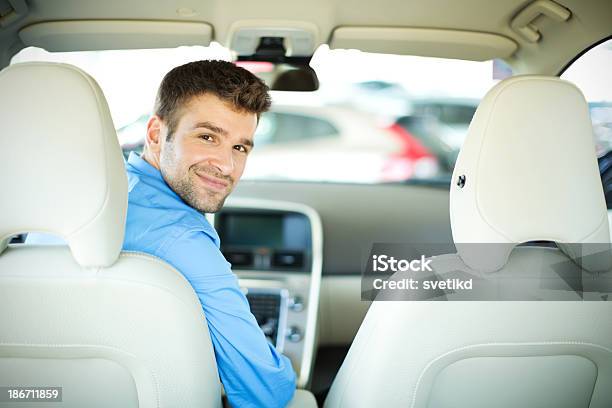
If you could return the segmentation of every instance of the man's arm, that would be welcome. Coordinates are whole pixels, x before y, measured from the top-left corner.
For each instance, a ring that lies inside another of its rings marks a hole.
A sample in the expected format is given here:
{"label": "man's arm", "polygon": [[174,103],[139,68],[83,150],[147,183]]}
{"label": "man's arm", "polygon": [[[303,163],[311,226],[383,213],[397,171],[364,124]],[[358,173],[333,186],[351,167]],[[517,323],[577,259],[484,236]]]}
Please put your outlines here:
{"label": "man's arm", "polygon": [[157,255],[172,265],[183,274],[193,287],[201,302],[207,321],[211,338],[213,344],[220,376],[230,403],[235,407],[284,407],[292,398],[295,388],[295,374],[288,358],[280,354],[266,339],[250,310],[246,297],[239,288],[237,279],[231,270],[231,266],[225,259],[210,237],[201,231],[189,231],[165,248],[164,253]]}

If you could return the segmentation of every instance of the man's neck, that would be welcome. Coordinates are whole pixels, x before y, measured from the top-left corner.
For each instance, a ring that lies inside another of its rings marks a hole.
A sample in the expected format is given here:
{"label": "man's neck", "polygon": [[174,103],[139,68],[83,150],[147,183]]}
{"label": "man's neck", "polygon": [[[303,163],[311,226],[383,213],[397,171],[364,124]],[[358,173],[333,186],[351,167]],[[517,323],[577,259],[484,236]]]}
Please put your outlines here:
{"label": "man's neck", "polygon": [[159,162],[157,158],[151,156],[150,152],[149,152],[145,150],[141,155],[142,160],[143,159],[149,164],[158,170],[160,170]]}

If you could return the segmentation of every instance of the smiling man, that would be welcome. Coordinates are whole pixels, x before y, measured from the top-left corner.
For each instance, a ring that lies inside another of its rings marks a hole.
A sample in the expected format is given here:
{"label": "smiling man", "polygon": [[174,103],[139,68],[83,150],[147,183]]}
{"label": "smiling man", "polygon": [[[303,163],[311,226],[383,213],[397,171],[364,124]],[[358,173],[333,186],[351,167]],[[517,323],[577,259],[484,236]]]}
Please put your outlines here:
{"label": "smiling man", "polygon": [[270,107],[270,99],[266,85],[251,73],[226,61],[197,61],[174,68],[163,79],[158,92],[153,115],[148,122],[145,145],[142,157],[132,152],[128,160],[129,200],[124,250],[144,252],[159,257],[179,270],[194,288],[205,313],[221,379],[229,401],[233,407],[268,407],[285,406],[292,397],[295,389],[295,374],[289,360],[268,343],[250,311],[246,298],[239,288],[237,279],[219,249],[219,236],[205,218],[204,213],[218,212],[242,175],[248,155],[254,145],[253,138],[260,114]]}

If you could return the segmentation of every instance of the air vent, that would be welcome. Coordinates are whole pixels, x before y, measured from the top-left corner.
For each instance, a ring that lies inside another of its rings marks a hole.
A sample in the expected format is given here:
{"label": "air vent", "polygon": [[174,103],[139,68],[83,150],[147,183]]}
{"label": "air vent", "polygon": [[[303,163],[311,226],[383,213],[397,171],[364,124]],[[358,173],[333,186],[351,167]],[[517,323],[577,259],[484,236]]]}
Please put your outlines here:
{"label": "air vent", "polygon": [[254,257],[252,252],[246,251],[222,251],[227,261],[232,264],[233,267],[252,267],[254,264]]}
{"label": "air vent", "polygon": [[291,251],[283,250],[281,251],[275,251],[272,260],[272,266],[280,268],[302,268],[304,264],[304,256],[303,252],[299,251]]}

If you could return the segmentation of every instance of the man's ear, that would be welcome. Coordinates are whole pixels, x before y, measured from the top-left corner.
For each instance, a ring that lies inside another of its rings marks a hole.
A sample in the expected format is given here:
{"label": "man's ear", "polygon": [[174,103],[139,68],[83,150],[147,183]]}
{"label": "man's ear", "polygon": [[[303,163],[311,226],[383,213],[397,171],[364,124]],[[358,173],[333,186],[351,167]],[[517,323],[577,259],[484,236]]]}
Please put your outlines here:
{"label": "man's ear", "polygon": [[159,169],[160,164],[160,155],[162,146],[165,141],[165,127],[161,119],[156,115],[152,115],[147,122],[147,128],[145,140],[145,144],[142,156],[148,163]]}
{"label": "man's ear", "polygon": [[147,128],[145,144],[146,144],[147,150],[157,156],[159,156],[161,149],[163,135],[162,134],[162,120],[156,115],[152,115],[149,119],[147,123]]}

